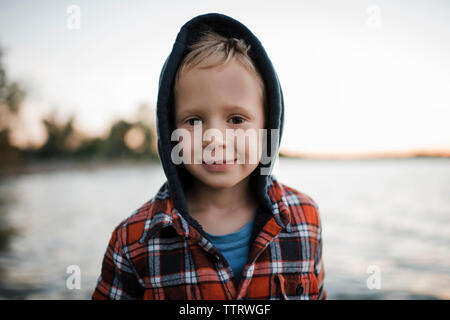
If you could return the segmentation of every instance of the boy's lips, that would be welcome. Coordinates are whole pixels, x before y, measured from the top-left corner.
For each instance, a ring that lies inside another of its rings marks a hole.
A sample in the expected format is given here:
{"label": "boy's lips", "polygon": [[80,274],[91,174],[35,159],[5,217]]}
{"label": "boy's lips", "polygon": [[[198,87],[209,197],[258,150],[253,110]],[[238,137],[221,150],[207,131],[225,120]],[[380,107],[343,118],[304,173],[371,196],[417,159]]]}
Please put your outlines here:
{"label": "boy's lips", "polygon": [[213,165],[228,164],[233,164],[238,160],[236,159],[232,160],[226,160],[220,161],[222,162],[216,161],[210,162],[202,161],[203,164],[209,165]]}
{"label": "boy's lips", "polygon": [[209,171],[224,171],[230,169],[237,161],[237,159],[235,159],[231,161],[225,161],[221,163],[213,162],[209,164],[204,161],[202,163],[203,167]]}

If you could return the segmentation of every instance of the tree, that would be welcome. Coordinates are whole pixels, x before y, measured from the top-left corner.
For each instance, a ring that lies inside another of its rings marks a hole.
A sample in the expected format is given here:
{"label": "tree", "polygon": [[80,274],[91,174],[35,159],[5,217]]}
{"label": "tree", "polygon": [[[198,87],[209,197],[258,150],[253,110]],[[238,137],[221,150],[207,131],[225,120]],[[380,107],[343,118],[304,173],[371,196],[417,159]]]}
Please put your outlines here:
{"label": "tree", "polygon": [[72,152],[70,145],[70,141],[76,133],[73,125],[76,117],[72,115],[67,122],[58,122],[56,118],[56,111],[54,111],[47,117],[42,120],[47,132],[47,139],[45,143],[38,151],[38,155],[43,158],[58,158],[70,156]]}
{"label": "tree", "polygon": [[20,150],[10,144],[10,132],[14,127],[18,120],[19,112],[25,97],[25,92],[21,86],[17,83],[9,80],[5,69],[2,62],[3,55],[3,51],[0,47],[0,155],[0,165],[8,165],[20,163],[22,160]]}

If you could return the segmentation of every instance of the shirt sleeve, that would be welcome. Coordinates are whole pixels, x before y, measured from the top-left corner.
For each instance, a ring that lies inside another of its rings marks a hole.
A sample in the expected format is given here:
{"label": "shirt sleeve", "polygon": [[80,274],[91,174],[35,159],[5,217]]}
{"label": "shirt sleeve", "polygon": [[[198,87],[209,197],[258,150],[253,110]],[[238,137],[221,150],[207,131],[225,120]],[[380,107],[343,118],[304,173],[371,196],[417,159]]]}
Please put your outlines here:
{"label": "shirt sleeve", "polygon": [[319,294],[318,299],[323,300],[327,299],[327,293],[324,287],[324,283],[325,273],[323,261],[322,256],[322,251],[323,247],[322,242],[322,226],[318,207],[316,208],[318,223],[319,221],[317,236],[318,234],[316,250],[314,258],[314,271],[317,277],[318,281]]}
{"label": "shirt sleeve", "polygon": [[128,300],[135,299],[141,299],[143,294],[143,288],[139,282],[138,278],[132,263],[126,256],[121,245],[120,236],[119,237],[117,228],[112,234],[105,254],[103,260],[101,274],[98,279],[97,284],[92,296],[92,300],[115,300],[124,299]]}

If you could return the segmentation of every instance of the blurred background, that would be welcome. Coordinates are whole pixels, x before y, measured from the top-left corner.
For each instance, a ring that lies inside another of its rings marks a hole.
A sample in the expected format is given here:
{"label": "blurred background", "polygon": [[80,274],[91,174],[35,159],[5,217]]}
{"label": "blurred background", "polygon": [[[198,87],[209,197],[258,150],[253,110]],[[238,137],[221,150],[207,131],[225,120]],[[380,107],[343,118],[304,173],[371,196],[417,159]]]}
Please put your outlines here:
{"label": "blurred background", "polygon": [[[101,270],[101,264],[111,232],[116,225],[153,196],[166,179],[156,153],[155,109],[160,71],[181,26],[195,15],[218,11],[240,20],[262,41],[277,71],[284,91],[286,117],[279,161],[273,173],[280,181],[311,196],[320,206],[324,243],[325,284],[329,299],[450,299],[450,125],[450,6],[447,1],[368,1],[334,0],[264,2],[258,1],[165,1],[160,3],[145,1],[0,1],[0,299],[89,299]],[[67,285],[71,264],[80,267],[80,288],[69,289]]]}

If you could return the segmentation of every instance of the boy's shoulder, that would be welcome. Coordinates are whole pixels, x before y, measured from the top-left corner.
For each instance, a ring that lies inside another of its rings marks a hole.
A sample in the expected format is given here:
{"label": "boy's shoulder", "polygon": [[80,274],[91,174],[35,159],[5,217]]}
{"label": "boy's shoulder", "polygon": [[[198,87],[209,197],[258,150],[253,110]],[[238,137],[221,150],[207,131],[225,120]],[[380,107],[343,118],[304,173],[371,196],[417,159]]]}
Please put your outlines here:
{"label": "boy's shoulder", "polygon": [[295,226],[301,225],[305,223],[316,226],[320,226],[321,222],[320,221],[319,205],[317,203],[312,197],[305,193],[297,189],[275,180],[273,184],[273,187],[278,190],[280,195],[281,199],[287,207],[290,214],[290,220],[292,225]]}
{"label": "boy's shoulder", "polygon": [[[169,193],[167,182],[165,182],[154,197],[147,201],[137,209],[129,216],[123,220],[114,228],[113,237],[121,243],[125,245],[141,242],[146,238],[157,232],[166,226],[172,224],[177,217],[172,200]],[[307,194],[274,179],[272,179],[270,196],[273,202],[278,202],[281,200],[288,209],[292,226],[298,226],[306,223],[311,225],[320,226],[319,207],[317,203]]]}
{"label": "boy's shoulder", "polygon": [[286,194],[286,199],[290,205],[291,204],[295,205],[299,203],[303,205],[307,205],[315,207],[317,209],[319,208],[318,204],[314,201],[312,197],[305,193],[287,185],[282,183],[280,183],[281,186],[284,190]]}

